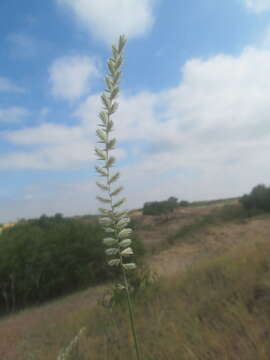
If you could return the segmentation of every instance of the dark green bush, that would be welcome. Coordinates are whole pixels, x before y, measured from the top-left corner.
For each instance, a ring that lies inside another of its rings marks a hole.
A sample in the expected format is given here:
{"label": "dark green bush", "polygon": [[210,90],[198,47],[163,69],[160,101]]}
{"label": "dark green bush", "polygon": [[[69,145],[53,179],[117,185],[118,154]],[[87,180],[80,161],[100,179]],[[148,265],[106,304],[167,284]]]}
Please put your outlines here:
{"label": "dark green bush", "polygon": [[[6,312],[13,311],[31,304],[39,303],[45,300],[91,285],[110,280],[118,274],[108,267],[102,241],[103,231],[97,222],[85,223],[78,220],[64,218],[59,214],[53,217],[43,216],[36,220],[24,221],[3,232],[0,238],[0,312]],[[143,246],[136,238],[134,243],[137,256],[143,254]]]}
{"label": "dark green bush", "polygon": [[251,193],[247,195],[247,194],[243,196],[240,200],[241,203],[246,210],[256,212],[256,210],[258,211],[262,211],[269,212],[270,210],[270,187],[266,187],[265,185],[261,184],[256,186],[252,189]]}
{"label": "dark green bush", "polygon": [[179,202],[179,206],[184,207],[185,207],[189,206],[189,202],[184,200],[183,200]]}
{"label": "dark green bush", "polygon": [[173,210],[179,206],[177,198],[173,197],[168,198],[168,200],[162,201],[160,201],[146,202],[143,207],[143,215],[158,215],[167,214],[171,212],[173,212]]}

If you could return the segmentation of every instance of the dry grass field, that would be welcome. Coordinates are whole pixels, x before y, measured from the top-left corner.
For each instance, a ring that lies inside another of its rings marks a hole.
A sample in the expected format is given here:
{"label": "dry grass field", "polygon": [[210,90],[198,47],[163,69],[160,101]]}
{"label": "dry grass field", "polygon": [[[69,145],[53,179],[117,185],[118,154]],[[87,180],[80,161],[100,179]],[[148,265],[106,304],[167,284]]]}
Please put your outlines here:
{"label": "dry grass field", "polygon": [[[229,221],[222,223],[206,223],[200,227],[191,227],[183,238],[172,242],[168,240],[170,234],[179,232],[185,226],[195,224],[205,216],[215,213],[220,207],[216,205],[179,209],[166,218],[157,218],[143,215],[138,211],[133,216],[138,235],[143,239],[148,250],[145,261],[151,270],[158,275],[159,280],[136,299],[136,319],[143,348],[144,360],[184,360],[201,359],[242,360],[269,359],[270,344],[267,339],[270,332],[269,310],[270,313],[270,272],[269,249],[270,218],[266,216],[259,216],[239,221]],[[97,304],[97,300],[101,299],[109,285],[105,285],[85,290],[39,307],[28,309],[0,320],[0,360],[47,360],[56,359],[59,351],[69,343],[83,325],[88,328],[79,345],[71,355],[71,359],[111,360],[133,358],[130,332],[125,319],[126,308],[120,305],[111,310]]]}

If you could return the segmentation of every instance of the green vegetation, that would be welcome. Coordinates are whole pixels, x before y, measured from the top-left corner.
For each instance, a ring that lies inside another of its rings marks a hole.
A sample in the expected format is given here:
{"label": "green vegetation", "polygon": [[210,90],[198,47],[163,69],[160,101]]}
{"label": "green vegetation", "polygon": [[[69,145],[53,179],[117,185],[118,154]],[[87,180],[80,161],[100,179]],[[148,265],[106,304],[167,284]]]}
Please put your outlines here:
{"label": "green vegetation", "polygon": [[251,193],[247,195],[244,195],[240,200],[240,201],[243,206],[251,215],[260,212],[270,212],[270,187],[266,187],[266,186],[262,184],[256,186],[252,189]]}
{"label": "green vegetation", "polygon": [[[77,220],[65,218],[58,214],[52,217],[43,216],[35,220],[24,221],[3,232],[0,239],[0,309],[2,313],[16,310],[29,305],[39,303],[51,298],[68,293],[87,286],[97,284],[112,279],[117,275],[117,271],[110,271],[106,265],[106,259],[102,242],[105,233],[97,222],[89,223],[84,223]],[[143,248],[139,240],[135,239],[134,244],[138,255],[142,254]]]}
{"label": "green vegetation", "polygon": [[[270,346],[269,340],[270,324],[270,310],[269,306],[270,296],[269,276],[270,272],[269,257],[270,245],[268,240],[256,245],[247,244],[236,247],[223,256],[197,262],[187,273],[181,272],[172,277],[155,281],[143,288],[135,298],[135,314],[139,337],[142,341],[143,360],[251,360],[269,360]],[[32,358],[44,359],[56,359],[59,349],[64,348],[87,323],[87,328],[73,352],[71,359],[111,360],[134,359],[130,347],[131,339],[129,327],[126,321],[127,309],[121,301],[115,301],[109,310],[101,304],[92,308],[78,304],[77,310],[68,316],[64,313],[53,321],[53,327],[50,320],[44,324],[44,320],[40,320],[40,328],[35,327],[28,347],[20,348],[20,355],[16,359],[24,360]]]}
{"label": "green vegetation", "polygon": [[218,199],[212,200],[196,201],[189,203],[189,206],[206,206],[211,205],[222,204],[226,205],[226,204],[231,202],[233,201],[237,201],[240,199],[237,197],[232,197],[234,198]]}
{"label": "green vegetation", "polygon": [[[249,248],[243,247],[236,249],[227,255],[198,263],[194,268],[185,275],[179,275],[169,280],[159,282],[159,286],[155,286],[136,301],[136,315],[140,336],[143,340],[143,352],[147,360],[190,360],[194,359],[223,360],[252,360],[256,359],[265,360],[269,359],[270,348],[268,334],[270,330],[269,311],[270,292],[269,281],[270,268],[268,259],[269,249],[269,243]],[[88,352],[93,360],[100,360],[106,358],[112,360],[129,358],[131,355],[128,349],[129,337],[127,336],[128,330],[124,322],[125,310],[122,306],[115,306],[112,314],[101,310],[89,313],[89,323],[99,325],[90,328],[87,339],[88,347]],[[100,354],[99,349],[104,349],[105,354]]]}
{"label": "green vegetation", "polygon": [[[177,198],[173,197],[171,197],[167,199],[169,200],[162,201],[158,201],[148,202],[144,203],[143,210],[143,215],[157,215],[168,214],[172,212],[179,206]],[[182,206],[186,206],[188,205],[184,201],[184,205],[182,203]]]}

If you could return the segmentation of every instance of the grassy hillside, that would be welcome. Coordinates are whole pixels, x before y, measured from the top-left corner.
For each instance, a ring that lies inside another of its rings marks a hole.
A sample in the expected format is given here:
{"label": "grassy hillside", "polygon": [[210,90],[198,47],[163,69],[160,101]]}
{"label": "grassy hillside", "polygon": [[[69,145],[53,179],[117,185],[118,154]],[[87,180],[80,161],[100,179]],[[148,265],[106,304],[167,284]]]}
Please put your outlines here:
{"label": "grassy hillside", "polygon": [[[258,216],[253,218],[231,217],[213,207],[192,208],[191,213],[176,212],[167,219],[142,217],[138,213],[136,219],[137,231],[144,234],[145,243],[149,245],[146,260],[150,268],[160,276],[159,280],[141,290],[136,297],[136,319],[145,360],[241,359],[246,360],[269,359],[270,347],[268,336],[270,329],[270,264],[269,260],[270,246],[269,239],[270,225],[269,216]],[[56,359],[59,351],[69,343],[84,325],[88,328],[70,359],[134,359],[130,345],[131,340],[130,331],[126,322],[126,308],[120,304],[108,309],[101,304],[96,305],[97,299],[103,299],[108,292],[107,286],[99,286],[37,308],[30,309],[0,321],[0,358],[5,360]],[[161,234],[154,248],[155,232]],[[176,236],[171,242],[171,232]],[[191,226],[187,232],[184,227]]]}

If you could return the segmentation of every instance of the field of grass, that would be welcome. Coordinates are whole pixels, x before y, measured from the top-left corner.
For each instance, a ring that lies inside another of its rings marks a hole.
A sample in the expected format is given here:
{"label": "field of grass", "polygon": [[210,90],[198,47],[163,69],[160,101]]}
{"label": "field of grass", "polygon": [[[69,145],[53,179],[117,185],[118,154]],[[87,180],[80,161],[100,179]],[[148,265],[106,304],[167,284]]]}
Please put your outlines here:
{"label": "field of grass", "polygon": [[[154,255],[150,252],[146,258],[146,264],[159,275],[159,279],[144,288],[137,294],[135,307],[136,319],[144,360],[257,360],[268,360],[270,351],[269,333],[270,329],[270,244],[269,240],[270,220],[268,216],[260,216],[245,219],[223,213],[217,213],[217,208],[209,220],[209,212],[193,212],[192,228],[185,228],[187,220],[184,213],[176,213],[166,222],[158,225],[145,218],[137,230],[152,236],[155,231],[161,230],[162,238],[158,239],[160,245],[166,244],[165,248],[160,247]],[[60,350],[68,345],[81,328],[87,326],[86,331],[70,358],[74,360],[108,360],[135,359],[131,345],[132,340],[126,317],[126,307],[118,304],[108,308],[101,300],[98,306],[96,300],[103,299],[109,288],[104,285],[78,293],[36,308],[29,309],[15,315],[0,319],[0,360],[46,360],[57,359]],[[173,243],[168,243],[166,227],[174,230],[175,237]]]}

